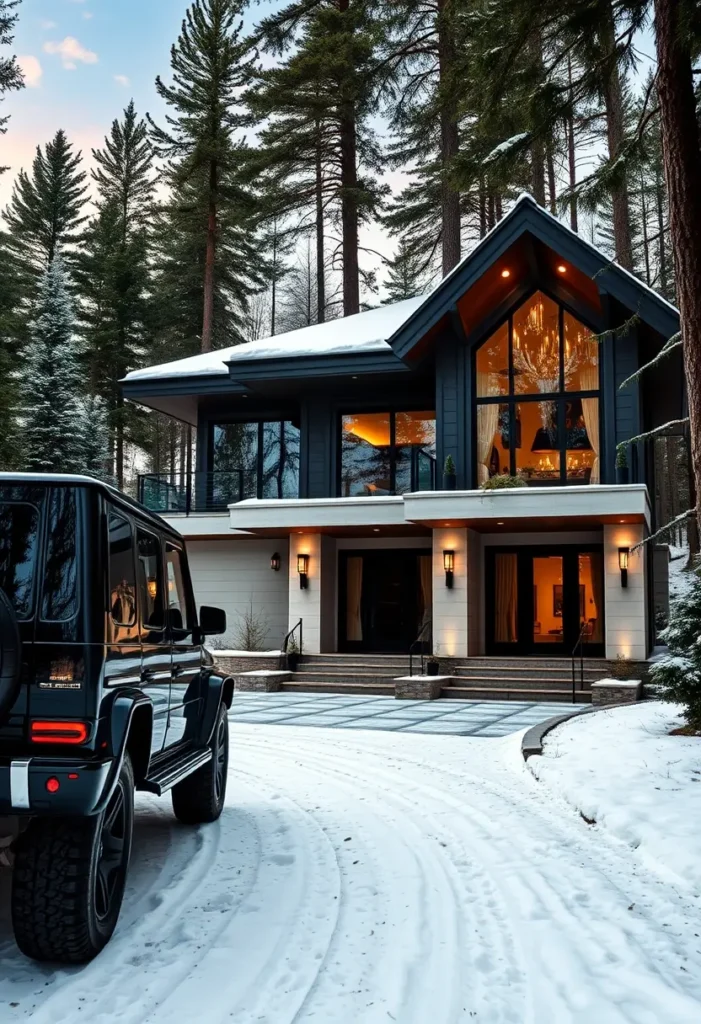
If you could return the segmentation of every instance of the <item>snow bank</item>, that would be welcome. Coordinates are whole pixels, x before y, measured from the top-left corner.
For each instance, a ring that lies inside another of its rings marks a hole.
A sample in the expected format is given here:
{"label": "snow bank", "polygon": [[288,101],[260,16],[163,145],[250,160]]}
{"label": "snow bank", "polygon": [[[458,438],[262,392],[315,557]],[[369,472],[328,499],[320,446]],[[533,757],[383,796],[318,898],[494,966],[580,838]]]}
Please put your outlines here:
{"label": "snow bank", "polygon": [[671,873],[696,889],[701,889],[701,738],[668,735],[671,730],[683,724],[676,705],[659,702],[647,702],[635,706],[618,708],[572,719],[546,737],[543,756],[530,757],[528,766],[538,778],[558,792],[586,817],[609,829],[619,838],[633,847],[661,873]]}

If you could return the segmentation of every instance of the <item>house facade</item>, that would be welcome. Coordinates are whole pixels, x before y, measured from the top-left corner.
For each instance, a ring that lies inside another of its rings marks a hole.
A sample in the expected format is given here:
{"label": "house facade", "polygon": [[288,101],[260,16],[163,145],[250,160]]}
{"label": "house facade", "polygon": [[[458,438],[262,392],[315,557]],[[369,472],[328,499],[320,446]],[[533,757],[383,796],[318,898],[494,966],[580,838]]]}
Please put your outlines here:
{"label": "house facade", "polygon": [[[581,638],[586,656],[645,660],[654,641],[654,595],[666,588],[666,563],[651,546],[635,547],[655,530],[654,461],[649,443],[629,439],[683,415],[684,400],[681,363],[673,358],[629,381],[679,327],[675,308],[524,196],[490,234],[428,295],[273,338],[134,372],[122,382],[126,397],[190,424],[197,431],[197,461],[182,474],[145,476],[140,480],[140,499],[170,520],[186,537],[199,600],[226,607],[234,626],[249,609],[266,621],[271,648],[302,619],[305,652],[405,653],[419,636],[432,637],[434,653],[451,658],[491,655],[569,657]],[[617,446],[626,443],[627,473],[616,467]]]}

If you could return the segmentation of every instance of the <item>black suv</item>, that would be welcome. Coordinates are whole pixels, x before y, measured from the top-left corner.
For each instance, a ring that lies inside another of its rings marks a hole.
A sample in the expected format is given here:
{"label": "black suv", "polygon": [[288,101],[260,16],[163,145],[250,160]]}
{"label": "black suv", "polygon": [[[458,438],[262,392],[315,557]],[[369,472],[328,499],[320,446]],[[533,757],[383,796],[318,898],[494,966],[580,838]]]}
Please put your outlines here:
{"label": "black suv", "polygon": [[172,789],[174,814],[185,824],[214,822],[224,805],[228,760],[227,710],[233,698],[233,680],[217,675],[203,638],[226,631],[225,612],[201,607],[198,621],[183,540],[165,522],[109,486],[84,477],[0,473],[0,816],[19,816],[12,891],[13,926],[20,950],[35,959],[79,963],[93,958],[111,938],[121,908],[131,845],[135,789],[161,795]]}

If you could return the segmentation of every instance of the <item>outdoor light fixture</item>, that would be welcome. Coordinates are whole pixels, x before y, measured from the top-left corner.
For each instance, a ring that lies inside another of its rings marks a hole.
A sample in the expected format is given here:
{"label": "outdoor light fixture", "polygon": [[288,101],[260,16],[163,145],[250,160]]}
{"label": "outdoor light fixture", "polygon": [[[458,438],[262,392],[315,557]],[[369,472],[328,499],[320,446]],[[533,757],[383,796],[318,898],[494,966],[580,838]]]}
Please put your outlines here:
{"label": "outdoor light fixture", "polygon": [[562,264],[559,264],[557,268],[558,272],[562,274],[566,273],[566,266]]}
{"label": "outdoor light fixture", "polygon": [[446,586],[449,590],[453,588],[454,578],[454,570],[455,552],[452,550],[444,550],[443,552],[444,568],[446,576]]}
{"label": "outdoor light fixture", "polygon": [[618,549],[619,559],[619,567],[621,575],[621,585],[623,588],[627,588],[628,580],[629,548],[625,547],[621,547]]}
{"label": "outdoor light fixture", "polygon": [[511,274],[510,270],[505,268],[501,271],[501,275],[503,279],[509,278]]}
{"label": "outdoor light fixture", "polygon": [[300,577],[300,590],[308,589],[309,554],[299,554],[297,560],[297,570]]}
{"label": "outdoor light fixture", "polygon": [[280,554],[276,552],[272,556],[270,562],[271,569],[275,572],[280,571],[281,565],[281,558]]}

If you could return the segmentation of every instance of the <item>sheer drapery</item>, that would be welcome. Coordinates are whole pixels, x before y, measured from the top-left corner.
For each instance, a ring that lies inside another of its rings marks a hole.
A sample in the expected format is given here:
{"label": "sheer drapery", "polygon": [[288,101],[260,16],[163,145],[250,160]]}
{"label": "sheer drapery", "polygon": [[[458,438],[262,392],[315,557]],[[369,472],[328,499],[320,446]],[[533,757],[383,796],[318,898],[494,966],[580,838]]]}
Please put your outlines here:
{"label": "sheer drapery", "polygon": [[495,621],[494,638],[496,643],[514,643],[518,640],[517,621],[517,607],[518,603],[517,588],[517,553],[496,554],[495,563]]}
{"label": "sheer drapery", "polygon": [[[588,437],[595,457],[592,467],[590,484],[598,484],[600,480],[600,468],[599,403],[597,398],[584,398],[582,402],[583,414]],[[599,384],[599,373],[598,366],[587,365],[582,367],[580,371],[580,385],[583,390],[598,390]]]}
{"label": "sheer drapery", "polygon": [[350,557],[347,561],[347,603],[346,626],[346,639],[350,642],[361,642],[363,638],[363,633],[361,611],[363,575],[363,557]]}
{"label": "sheer drapery", "polygon": [[593,596],[596,609],[596,620],[590,642],[600,644],[604,642],[604,589],[603,558],[601,554],[597,553],[591,553],[590,558]]}
{"label": "sheer drapery", "polygon": [[477,411],[478,437],[477,445],[478,453],[478,485],[490,479],[489,464],[499,421],[499,403],[479,405]]}

